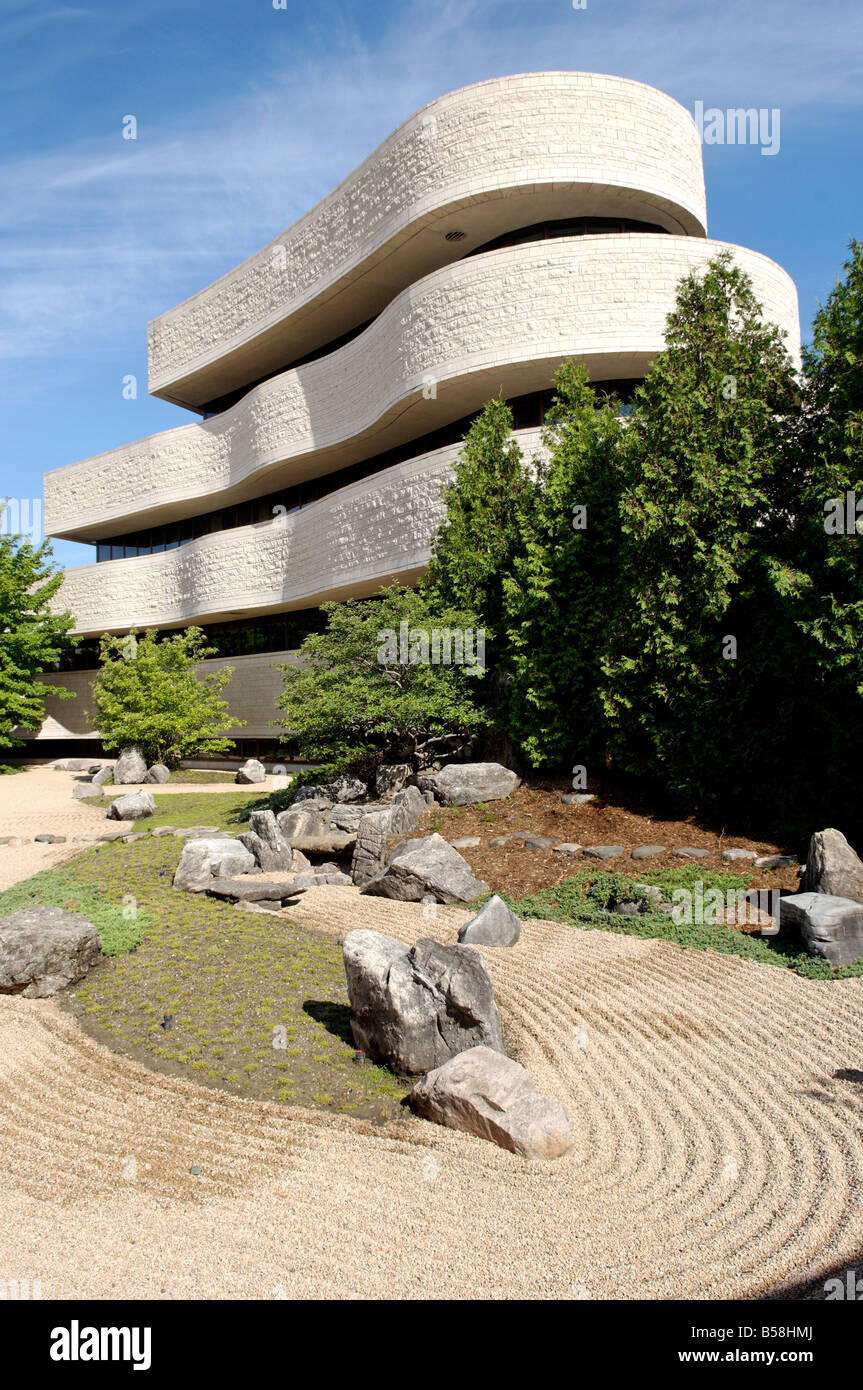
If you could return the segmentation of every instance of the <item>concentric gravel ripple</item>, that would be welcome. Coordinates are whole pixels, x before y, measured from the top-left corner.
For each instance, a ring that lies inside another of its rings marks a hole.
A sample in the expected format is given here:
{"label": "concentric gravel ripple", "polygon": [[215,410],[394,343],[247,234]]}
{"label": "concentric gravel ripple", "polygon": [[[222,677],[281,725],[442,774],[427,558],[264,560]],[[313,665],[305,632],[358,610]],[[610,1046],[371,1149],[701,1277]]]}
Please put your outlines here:
{"label": "concentric gravel ripple", "polygon": [[[501,1011],[509,1050],[573,1116],[577,1139],[571,1154],[552,1163],[526,1162],[479,1140],[406,1117],[385,1128],[328,1114],[248,1101],[157,1074],[100,1047],[50,1002],[0,998],[0,1133],[4,1179],[0,1191],[0,1278],[40,1278],[44,1297],[387,1298],[752,1298],[822,1278],[859,1257],[863,1237],[863,980],[817,983],[774,967],[624,936],[529,920],[515,949],[483,949]],[[411,943],[424,934],[452,943],[467,913],[440,907],[431,921],[417,906],[359,897],[353,889],[310,889],[292,919],[340,938],[360,924]]]}

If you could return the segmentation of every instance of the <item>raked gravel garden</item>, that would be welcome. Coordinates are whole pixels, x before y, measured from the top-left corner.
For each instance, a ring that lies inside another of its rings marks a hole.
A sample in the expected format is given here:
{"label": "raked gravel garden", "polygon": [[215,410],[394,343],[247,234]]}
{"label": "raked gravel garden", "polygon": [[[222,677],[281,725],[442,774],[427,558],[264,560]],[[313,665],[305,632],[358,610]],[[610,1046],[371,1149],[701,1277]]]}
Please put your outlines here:
{"label": "raked gravel garden", "polygon": [[[863,915],[856,857],[841,837],[815,836],[807,864],[789,846],[731,836],[723,827],[669,821],[598,788],[586,793],[486,772],[466,795],[464,768],[415,779],[395,770],[377,787],[304,785],[292,790],[252,766],[249,780],[188,770],[114,787],[111,774],[36,765],[0,780],[0,956],[8,946],[3,921],[38,906],[92,925],[60,987],[42,987],[50,969],[0,984],[0,1123],[7,1138],[2,1247],[30,1253],[33,1279],[55,1270],[53,1296],[70,1296],[75,1250],[99,1229],[97,1258],[73,1279],[75,1296],[372,1296],[383,1269],[395,1296],[428,1296],[444,1278],[449,1297],[813,1297],[831,1270],[859,1259],[863,1164],[863,1082],[858,1039],[863,967],[847,944]],[[716,890],[743,904],[747,893],[764,892],[744,920],[686,921],[670,904]],[[827,900],[848,902],[829,943],[819,912]],[[815,927],[792,913],[802,888],[815,890]],[[146,808],[125,819],[108,818],[111,804],[130,795]]]}

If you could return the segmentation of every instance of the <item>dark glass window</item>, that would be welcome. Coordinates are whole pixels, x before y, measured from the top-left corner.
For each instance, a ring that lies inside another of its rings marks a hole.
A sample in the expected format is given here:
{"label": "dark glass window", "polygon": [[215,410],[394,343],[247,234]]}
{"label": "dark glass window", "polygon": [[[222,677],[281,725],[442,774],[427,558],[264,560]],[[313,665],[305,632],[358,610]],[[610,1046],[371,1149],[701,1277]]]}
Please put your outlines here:
{"label": "dark glass window", "polygon": [[479,255],[494,250],[543,240],[575,236],[629,232],[668,234],[660,225],[633,219],[615,218],[581,218],[577,219],[561,219],[534,224],[505,233],[468,252],[467,256]]}
{"label": "dark glass window", "polygon": [[[127,535],[97,546],[97,562],[143,554],[158,554],[186,544],[194,538],[239,526],[270,521],[277,515],[291,515],[312,503],[354,482],[373,475],[405,460],[462,440],[476,416],[476,412],[442,428],[381,454],[339,470],[234,506],[223,507],[202,515]],[[516,430],[541,426],[553,397],[551,389],[513,398],[509,401]],[[630,401],[637,381],[593,382],[596,393],[616,394],[622,403]]]}

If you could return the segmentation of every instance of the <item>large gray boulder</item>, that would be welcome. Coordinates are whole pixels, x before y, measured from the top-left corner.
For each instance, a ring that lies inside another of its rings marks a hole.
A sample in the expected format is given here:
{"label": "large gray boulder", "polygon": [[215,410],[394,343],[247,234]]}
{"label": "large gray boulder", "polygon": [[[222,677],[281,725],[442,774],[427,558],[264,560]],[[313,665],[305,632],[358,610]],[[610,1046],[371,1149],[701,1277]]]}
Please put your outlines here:
{"label": "large gray boulder", "polygon": [[385,764],[378,767],[375,777],[375,795],[382,800],[388,800],[398,791],[404,788],[412,772],[412,765],[405,763]]}
{"label": "large gray boulder", "polygon": [[238,837],[238,841],[252,856],[256,866],[264,873],[280,870],[290,871],[293,867],[294,853],[290,846],[285,845],[280,849],[274,850],[257,834],[251,831],[242,834]]}
{"label": "large gray boulder", "polygon": [[401,901],[420,901],[430,896],[439,903],[469,902],[489,892],[489,885],[476,878],[464,858],[436,832],[426,837],[405,842],[396,848],[382,873],[361,887],[362,892],[369,895],[386,897]]}
{"label": "large gray boulder", "polygon": [[189,840],[184,845],[172,883],[173,888],[184,891],[195,892],[204,891],[212,881],[213,875],[206,842],[201,840]]}
{"label": "large gray boulder", "polygon": [[241,837],[242,843],[253,855],[264,872],[283,869],[288,870],[292,868],[293,854],[290,844],[284,839],[275,815],[271,810],[252,812],[249,817],[250,833]]}
{"label": "large gray boulder", "polygon": [[437,772],[429,774],[427,780],[438,799],[453,805],[466,805],[503,799],[510,795],[520,784],[521,779],[516,773],[498,763],[476,763],[458,764],[450,763]]}
{"label": "large gray boulder", "polygon": [[230,899],[234,901],[267,901],[280,903],[297,897],[304,889],[286,880],[276,882],[264,879],[251,880],[224,878],[212,878],[205,886],[205,891],[211,896]]}
{"label": "large gray boulder", "polygon": [[397,791],[388,806],[368,813],[360,818],[356,832],[356,839],[350,873],[355,884],[362,887],[383,874],[386,867],[386,850],[388,840],[392,837],[406,834],[417,827],[428,809],[425,799],[416,787],[410,786]]}
{"label": "large gray boulder", "polygon": [[39,906],[25,909],[0,919],[0,993],[20,993],[27,997],[38,998],[51,995],[84,976],[101,953],[101,945],[96,927],[85,917],[54,907]]}
{"label": "large gray boulder", "polygon": [[146,776],[146,782],[152,784],[163,784],[169,781],[171,774],[169,768],[165,765],[156,763],[148,769]]}
{"label": "large gray boulder", "polygon": [[357,777],[351,774],[341,774],[328,787],[332,800],[337,803],[350,803],[358,801],[366,795],[368,790],[367,784]]}
{"label": "large gray boulder", "polygon": [[386,849],[391,832],[392,817],[389,808],[369,813],[360,819],[357,829],[356,839],[351,866],[351,876],[354,883],[361,888],[380,876],[385,867]]}
{"label": "large gray boulder", "polygon": [[112,780],[113,774],[113,769],[109,766],[103,766],[92,776],[92,784],[100,787]]}
{"label": "large gray boulder", "polygon": [[489,1140],[510,1151],[530,1159],[553,1159],[567,1152],[575,1142],[569,1116],[561,1103],[543,1096],[535,1087],[527,1071],[515,1061],[486,1046],[477,1046],[460,1053],[424,1077],[412,1090],[410,1104],[416,1113],[435,1122]]}
{"label": "large gray boulder", "polygon": [[238,784],[256,784],[266,782],[266,772],[262,763],[255,759],[249,759],[241,765],[237,772],[235,780]]}
{"label": "large gray boulder", "polygon": [[459,930],[458,939],[460,943],[471,945],[512,946],[519,940],[521,929],[521,921],[517,916],[498,895],[494,895],[484,905],[478,914]]}
{"label": "large gray boulder", "polygon": [[419,789],[414,786],[408,786],[394,793],[390,806],[392,834],[405,834],[416,828],[428,810],[428,804]]}
{"label": "large gray boulder", "polygon": [[297,790],[292,800],[292,808],[304,803],[309,802],[315,803],[312,809],[319,809],[331,807],[334,799],[330,787],[326,784],[310,784],[301,787]]}
{"label": "large gray boulder", "polygon": [[124,785],[143,784],[147,771],[146,761],[141,750],[136,744],[121,752],[115,763],[113,779],[115,785]]}
{"label": "large gray boulder", "polygon": [[156,809],[153,797],[149,792],[141,792],[126,794],[112,801],[107,812],[107,818],[115,820],[135,820],[153,815]]}
{"label": "large gray boulder", "polygon": [[249,873],[256,869],[255,857],[241,841],[226,837],[214,837],[188,840],[184,845],[173,881],[173,887],[187,891],[197,892],[206,889],[213,878],[228,878]]}
{"label": "large gray boulder", "polygon": [[780,926],[797,928],[809,953],[821,957],[834,966],[850,965],[863,956],[863,905],[857,901],[824,893],[807,892],[782,897],[779,904]]}
{"label": "large gray boulder", "polygon": [[318,836],[324,832],[325,824],[322,815],[313,808],[300,805],[279,813],[276,818],[280,835],[284,843],[291,844],[295,841]]}
{"label": "large gray boulder", "polygon": [[429,1071],[463,1050],[482,1044],[503,1052],[501,1028],[490,979],[479,953],[462,945],[445,946],[426,938],[410,948],[390,937],[369,930],[355,930],[344,939],[343,951],[348,993],[353,1011],[352,1030],[358,1048],[401,1073],[416,1074]]}
{"label": "large gray boulder", "polygon": [[844,834],[836,829],[830,828],[814,833],[811,839],[801,886],[801,891],[826,894],[863,903],[863,863],[848,842]]}
{"label": "large gray boulder", "polygon": [[327,825],[332,829],[351,834],[355,836],[362,818],[373,810],[386,809],[374,803],[370,805],[362,804],[335,804],[326,816]]}

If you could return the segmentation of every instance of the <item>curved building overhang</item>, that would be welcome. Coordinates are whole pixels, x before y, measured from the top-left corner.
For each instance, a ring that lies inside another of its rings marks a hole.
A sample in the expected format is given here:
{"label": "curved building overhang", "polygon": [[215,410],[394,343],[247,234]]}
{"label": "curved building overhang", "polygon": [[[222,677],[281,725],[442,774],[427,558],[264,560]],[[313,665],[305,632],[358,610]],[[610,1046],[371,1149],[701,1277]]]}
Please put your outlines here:
{"label": "curved building overhang", "polygon": [[578,71],[505,76],[464,88],[432,102],[407,120],[328,196],[257,254],[149,325],[149,388],[151,393],[195,410],[294,361],[380,313],[404,288],[499,234],[527,224],[575,216],[613,216],[657,223],[673,235],[706,236],[706,209],[700,138],[690,114],[671,97],[641,82]]}
{"label": "curved building overhang", "polygon": [[46,531],[52,535],[90,541],[200,513],[204,498],[214,507],[238,502],[372,457],[477,411],[493,395],[512,397],[549,387],[556,367],[569,356],[584,364],[594,380],[639,378],[663,346],[665,325],[682,277],[728,248],[751,279],[767,318],[786,332],[791,356],[800,356],[797,293],[791,278],[775,263],[756,252],[702,239],[627,233],[534,243],[478,255],[441,269],[403,290],[362,335],[325,357],[267,380],[218,417],[155,435],[45,475]]}

